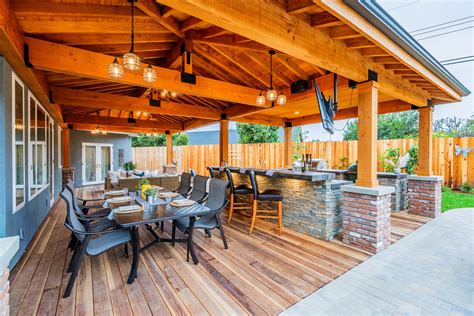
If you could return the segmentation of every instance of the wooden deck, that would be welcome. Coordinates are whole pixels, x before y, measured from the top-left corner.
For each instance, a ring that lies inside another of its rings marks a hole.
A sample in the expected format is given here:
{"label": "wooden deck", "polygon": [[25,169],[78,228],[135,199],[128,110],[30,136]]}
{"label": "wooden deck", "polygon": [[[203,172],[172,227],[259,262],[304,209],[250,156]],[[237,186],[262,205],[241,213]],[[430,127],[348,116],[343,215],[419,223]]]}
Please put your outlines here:
{"label": "wooden deck", "polygon": [[[140,315],[157,314],[161,315],[170,314],[220,315],[227,314],[277,314],[368,258],[370,255],[347,246],[338,241],[325,242],[285,229],[282,238],[275,235],[273,225],[262,221],[258,222],[253,236],[248,236],[247,219],[235,216],[231,224],[225,226],[230,249],[224,250],[221,240],[215,232],[212,238],[208,238],[200,231],[194,235],[200,263],[196,266],[186,261],[185,246],[162,244],[142,254],[136,283],[130,285],[126,284],[130,265],[121,248],[93,258],[86,257],[70,298],[63,299],[62,294],[69,276],[64,270],[71,254],[66,250],[70,234],[63,226],[65,213],[63,201],[56,205],[39,230],[27,251],[11,273],[12,286],[10,295],[11,315],[51,314],[82,315],[136,314]],[[402,213],[392,216],[392,242],[396,241],[427,222],[427,219]],[[97,186],[84,189],[84,195],[96,195]],[[141,239],[145,243],[150,237],[148,232],[141,230]],[[171,225],[165,225],[167,234]]]}

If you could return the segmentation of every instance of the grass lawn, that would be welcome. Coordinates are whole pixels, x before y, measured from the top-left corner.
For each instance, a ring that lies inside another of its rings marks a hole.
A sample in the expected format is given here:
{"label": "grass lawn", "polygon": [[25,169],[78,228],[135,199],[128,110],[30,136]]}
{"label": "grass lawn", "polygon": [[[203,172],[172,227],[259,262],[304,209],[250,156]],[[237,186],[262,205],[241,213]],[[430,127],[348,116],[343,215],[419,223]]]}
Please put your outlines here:
{"label": "grass lawn", "polygon": [[442,192],[442,212],[444,212],[451,209],[460,208],[465,208],[470,207],[474,208],[474,193],[464,193],[458,192],[452,191],[454,192]]}

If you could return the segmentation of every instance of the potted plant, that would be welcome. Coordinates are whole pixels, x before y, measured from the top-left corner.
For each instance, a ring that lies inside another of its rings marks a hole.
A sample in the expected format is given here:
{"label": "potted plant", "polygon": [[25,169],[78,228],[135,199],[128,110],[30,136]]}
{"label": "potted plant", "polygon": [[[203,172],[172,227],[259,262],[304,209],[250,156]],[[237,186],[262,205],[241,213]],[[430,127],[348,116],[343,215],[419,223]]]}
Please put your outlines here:
{"label": "potted plant", "polygon": [[150,181],[146,178],[142,178],[139,182],[136,187],[137,191],[141,191],[143,186],[145,186],[150,184]]}
{"label": "potted plant", "polygon": [[124,163],[122,167],[126,171],[127,177],[136,169],[136,165],[131,161]]}
{"label": "potted plant", "polygon": [[396,174],[400,174],[402,169],[406,168],[408,161],[410,157],[409,153],[406,153],[405,155],[400,158],[401,157],[397,157],[390,159],[386,158],[385,161],[385,162],[393,168],[393,172]]}
{"label": "potted plant", "polygon": [[148,203],[153,203],[153,200],[155,196],[157,196],[158,191],[156,187],[149,187],[143,192],[147,199]]}

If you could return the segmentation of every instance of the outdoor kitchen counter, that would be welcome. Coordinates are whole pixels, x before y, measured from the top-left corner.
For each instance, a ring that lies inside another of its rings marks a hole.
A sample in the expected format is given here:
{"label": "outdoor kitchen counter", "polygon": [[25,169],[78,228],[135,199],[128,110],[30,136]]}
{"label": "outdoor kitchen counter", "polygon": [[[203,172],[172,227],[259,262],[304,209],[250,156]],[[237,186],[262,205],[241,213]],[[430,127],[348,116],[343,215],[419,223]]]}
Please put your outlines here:
{"label": "outdoor kitchen counter", "polygon": [[[277,189],[282,191],[283,197],[283,226],[305,234],[325,240],[331,240],[341,229],[341,214],[342,198],[341,185],[353,183],[345,180],[335,179],[335,175],[331,173],[293,171],[288,169],[258,169],[250,168],[228,167],[233,174],[234,185],[244,184],[251,185],[247,171],[254,170],[257,177],[258,186],[260,191],[268,189]],[[236,195],[236,202],[241,202],[248,203],[248,196]],[[263,209],[270,209],[275,208],[275,205],[266,205],[270,202],[260,202]],[[214,167],[214,171],[220,171],[220,177],[226,179],[226,175],[223,171],[224,168]]]}

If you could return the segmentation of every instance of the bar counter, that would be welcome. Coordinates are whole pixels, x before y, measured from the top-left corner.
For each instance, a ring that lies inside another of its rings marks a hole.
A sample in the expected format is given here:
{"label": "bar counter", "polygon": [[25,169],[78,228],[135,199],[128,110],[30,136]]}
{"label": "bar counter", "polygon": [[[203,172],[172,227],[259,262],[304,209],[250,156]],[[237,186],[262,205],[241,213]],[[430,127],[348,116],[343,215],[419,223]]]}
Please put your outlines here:
{"label": "bar counter", "polygon": [[[325,240],[331,240],[340,232],[342,221],[341,217],[342,193],[340,189],[342,185],[353,183],[350,181],[335,179],[335,175],[331,173],[317,172],[307,172],[295,171],[287,169],[256,169],[250,168],[228,167],[233,174],[234,186],[244,183],[250,185],[250,181],[247,172],[254,169],[256,175],[258,186],[260,191],[268,189],[277,189],[282,191],[284,199],[283,202],[283,226],[314,237]],[[223,167],[213,167],[215,171],[219,171],[221,178],[226,178]],[[248,202],[248,197],[236,195],[236,202]],[[275,208],[264,204],[268,202],[260,202],[263,209],[267,209]]]}

